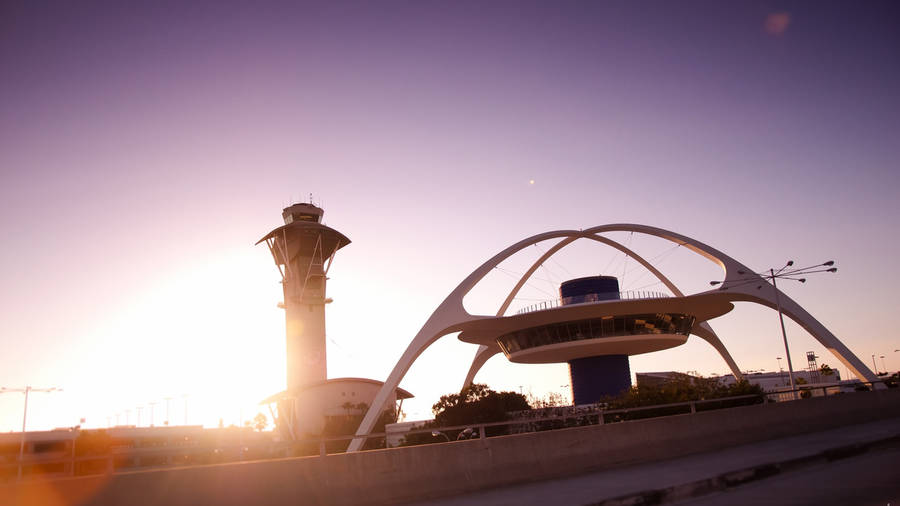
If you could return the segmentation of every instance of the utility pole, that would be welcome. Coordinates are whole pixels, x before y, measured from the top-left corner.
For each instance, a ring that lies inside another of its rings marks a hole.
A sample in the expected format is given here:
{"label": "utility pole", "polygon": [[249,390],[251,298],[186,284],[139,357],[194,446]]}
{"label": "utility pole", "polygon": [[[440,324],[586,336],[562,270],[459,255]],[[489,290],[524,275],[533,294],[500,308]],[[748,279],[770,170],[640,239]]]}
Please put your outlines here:
{"label": "utility pole", "polygon": [[[780,323],[786,355],[786,359],[788,366],[790,382],[790,386],[792,391],[791,397],[796,399],[795,386],[794,374],[792,366],[792,362],[789,351],[782,311],[780,304],[780,298],[776,283],[776,278],[774,269],[770,269],[770,277],[774,290],[777,309],[779,316]],[[789,265],[793,263],[792,260]]]}
{"label": "utility pole", "polygon": [[172,399],[172,397],[167,397],[165,398],[166,404],[166,419],[165,417],[164,425],[168,426],[169,425],[170,417],[170,402]]}
{"label": "utility pole", "polygon": [[24,452],[26,437],[26,427],[28,403],[29,394],[31,391],[40,392],[47,392],[62,391],[62,389],[57,387],[45,388],[34,388],[30,386],[26,386],[25,388],[13,389],[9,389],[5,387],[0,387],[0,394],[5,393],[19,392],[24,393],[25,397],[24,403],[22,429],[20,440],[20,448],[18,462],[17,480],[22,480],[23,468]]}

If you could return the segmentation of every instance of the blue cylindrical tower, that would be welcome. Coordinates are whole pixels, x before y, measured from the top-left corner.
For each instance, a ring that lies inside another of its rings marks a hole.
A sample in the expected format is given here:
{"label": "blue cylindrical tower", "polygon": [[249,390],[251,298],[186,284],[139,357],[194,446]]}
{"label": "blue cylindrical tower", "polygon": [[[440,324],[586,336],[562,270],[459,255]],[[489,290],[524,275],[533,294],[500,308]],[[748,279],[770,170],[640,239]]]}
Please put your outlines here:
{"label": "blue cylindrical tower", "polygon": [[[617,395],[631,387],[631,377],[628,355],[602,355],[591,357],[569,360],[570,380],[573,396],[573,403],[577,405],[597,402],[605,396]],[[569,280],[562,283],[560,287],[560,294],[562,305],[566,305],[620,299],[618,279],[611,276],[592,276]]]}

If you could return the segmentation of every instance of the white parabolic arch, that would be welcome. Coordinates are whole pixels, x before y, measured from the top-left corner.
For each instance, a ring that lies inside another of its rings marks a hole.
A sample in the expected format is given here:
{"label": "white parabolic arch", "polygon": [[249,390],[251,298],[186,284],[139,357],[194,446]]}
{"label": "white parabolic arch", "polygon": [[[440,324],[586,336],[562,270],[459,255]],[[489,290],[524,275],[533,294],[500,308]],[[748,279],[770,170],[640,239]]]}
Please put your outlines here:
{"label": "white parabolic arch", "polygon": [[[792,299],[760,277],[760,285],[744,282],[751,276],[756,276],[751,269],[718,250],[691,238],[664,229],[638,224],[611,224],[598,226],[583,230],[560,230],[541,233],[522,240],[503,250],[476,269],[455,288],[432,314],[408,346],[374,399],[347,450],[351,452],[360,450],[365,441],[365,436],[370,434],[387,401],[415,360],[425,349],[442,336],[457,331],[460,323],[494,317],[467,313],[463,305],[464,296],[495,267],[520,250],[542,241],[561,237],[567,239],[557,244],[559,248],[578,238],[591,238],[610,244],[595,235],[607,232],[637,232],[662,238],[685,247],[722,267],[725,274],[721,289],[710,291],[726,294],[729,301],[750,301],[775,309],[776,291],[780,300],[782,312],[802,327],[816,339],[856,376],[871,382],[878,381],[877,376],[834,335]],[[710,330],[701,337],[710,341],[709,334],[716,335]],[[476,355],[476,361],[488,359],[483,356]],[[732,288],[726,288],[732,283],[737,284]],[[501,307],[501,315],[507,307]]]}

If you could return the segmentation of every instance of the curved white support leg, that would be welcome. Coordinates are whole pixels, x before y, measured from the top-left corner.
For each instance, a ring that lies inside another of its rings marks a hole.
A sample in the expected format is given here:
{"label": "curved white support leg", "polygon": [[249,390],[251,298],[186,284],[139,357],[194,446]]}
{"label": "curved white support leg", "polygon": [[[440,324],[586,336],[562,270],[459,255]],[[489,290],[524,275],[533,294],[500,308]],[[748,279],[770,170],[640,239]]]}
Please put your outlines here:
{"label": "curved white support leg", "polygon": [[411,342],[377,394],[359,427],[347,450],[351,452],[360,450],[365,441],[365,435],[370,434],[378,418],[385,407],[391,393],[395,390],[415,359],[429,346],[440,337],[454,331],[454,325],[476,319],[490,317],[470,315],[464,308],[462,302],[465,295],[496,266],[513,254],[528,246],[544,240],[578,235],[582,232],[571,230],[562,230],[543,233],[522,240],[497,254],[474,271],[454,289],[433,313]]}
{"label": "curved white support leg", "polygon": [[[880,379],[835,336],[823,325],[798,304],[785,294],[779,290],[778,294],[782,312],[792,320],[802,327],[830,352],[855,375],[865,381],[875,383],[875,389],[887,388],[881,383],[877,383]],[[775,288],[765,280],[761,278],[761,289],[756,289],[757,284],[746,285],[732,289],[727,289],[731,294],[730,300],[754,302],[777,310],[777,305],[775,301]]]}
{"label": "curved white support leg", "polygon": [[743,375],[739,368],[722,342],[717,335],[708,324],[707,322],[703,322],[691,329],[691,333],[705,340],[716,349],[725,361],[737,381],[743,380]]}
{"label": "curved white support leg", "polygon": [[[701,242],[674,232],[654,227],[634,224],[614,224],[589,228],[586,232],[600,233],[611,231],[631,231],[656,236],[682,245],[722,267],[725,272],[725,278],[718,292],[727,291],[733,294],[744,293],[748,298],[735,298],[732,300],[745,300],[758,303],[775,308],[775,288],[764,279],[759,277],[761,287],[758,291],[755,284],[741,284],[742,280],[755,275],[751,269],[724,253]],[[826,328],[799,305],[779,290],[783,312],[805,329],[858,377],[873,382],[878,380],[877,376]],[[739,288],[726,288],[739,283]],[[883,384],[876,384],[876,388],[885,388]]]}
{"label": "curved white support leg", "polygon": [[490,358],[501,352],[499,346],[495,345],[492,346],[480,345],[471,364],[466,376],[461,390],[464,390],[472,384],[477,373]]}

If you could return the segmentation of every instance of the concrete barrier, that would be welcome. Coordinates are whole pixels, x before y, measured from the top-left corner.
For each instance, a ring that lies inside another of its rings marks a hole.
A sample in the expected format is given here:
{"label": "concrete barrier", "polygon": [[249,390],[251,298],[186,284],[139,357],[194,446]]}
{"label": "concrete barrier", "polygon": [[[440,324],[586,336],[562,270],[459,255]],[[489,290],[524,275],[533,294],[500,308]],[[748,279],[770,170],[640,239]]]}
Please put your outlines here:
{"label": "concrete barrier", "polygon": [[846,426],[900,416],[900,390],[872,391],[784,403],[758,405],[627,422],[405,448],[397,448],[356,453],[168,469],[28,483],[0,488],[0,504],[31,505],[152,505],[337,504],[382,504],[453,495],[491,487],[564,476],[629,464],[649,462],[770,439]]}

